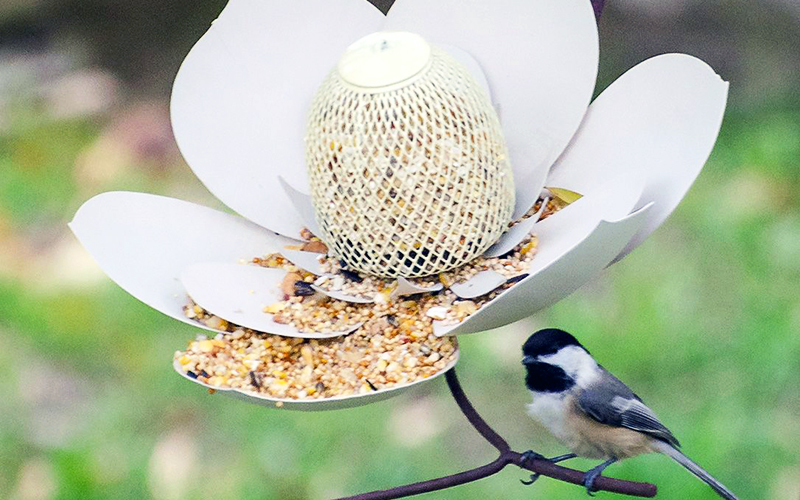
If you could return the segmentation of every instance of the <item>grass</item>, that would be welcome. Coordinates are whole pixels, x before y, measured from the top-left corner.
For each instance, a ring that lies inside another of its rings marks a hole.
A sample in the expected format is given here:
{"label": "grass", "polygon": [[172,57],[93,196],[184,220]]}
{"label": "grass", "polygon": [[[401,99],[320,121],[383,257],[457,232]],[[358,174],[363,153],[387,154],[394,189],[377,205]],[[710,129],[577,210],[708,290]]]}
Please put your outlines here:
{"label": "grass", "polygon": [[[55,499],[157,498],[274,499],[326,498],[411,482],[476,466],[494,459],[492,449],[473,433],[449,399],[442,380],[411,394],[366,407],[327,413],[296,413],[268,410],[208,394],[172,373],[171,355],[193,336],[193,330],[145,307],[104,279],[81,286],[31,284],[31,274],[0,266],[0,498],[31,498],[21,485]],[[699,180],[672,218],[631,256],[569,298],[533,318],[503,330],[463,338],[459,375],[479,411],[519,450],[532,448],[549,455],[564,451],[524,414],[529,395],[525,393],[518,349],[527,334],[542,326],[558,326],[577,334],[600,361],[633,387],[683,442],[685,452],[747,499],[786,499],[800,496],[800,298],[800,113],[792,105],[748,114],[729,113],[716,151]],[[72,167],[78,154],[98,137],[99,126],[85,121],[27,124],[0,138],[0,229],[4,239],[35,239],[43,227],[64,237],[64,225],[85,196],[73,180]],[[666,458],[648,455],[611,467],[610,476],[657,482],[663,498],[714,499],[716,495]],[[517,481],[526,475],[510,469],[497,476],[429,497],[439,499],[526,498],[584,498],[580,489],[545,479],[528,489]],[[49,255],[37,246],[23,252],[21,267]],[[144,173],[132,184],[170,191]],[[177,177],[188,181],[190,174],[180,165]],[[593,463],[582,459],[572,465],[589,468]]]}

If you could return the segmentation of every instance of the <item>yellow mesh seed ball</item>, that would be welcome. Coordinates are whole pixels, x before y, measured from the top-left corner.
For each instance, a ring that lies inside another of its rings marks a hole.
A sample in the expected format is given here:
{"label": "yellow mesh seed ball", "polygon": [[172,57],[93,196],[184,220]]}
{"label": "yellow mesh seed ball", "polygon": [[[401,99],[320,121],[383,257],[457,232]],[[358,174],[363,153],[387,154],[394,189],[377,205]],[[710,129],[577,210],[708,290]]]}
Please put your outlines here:
{"label": "yellow mesh seed ball", "polygon": [[[381,277],[417,277],[433,275],[467,263],[484,252],[505,232],[514,208],[514,183],[498,118],[485,91],[462,64],[440,48],[431,46],[415,35],[404,33],[375,34],[367,36],[326,78],[311,105],[306,138],[306,158],[316,219],[329,250],[354,270]],[[381,66],[383,49],[410,48],[411,56],[428,58],[410,65],[418,71],[409,77],[388,64],[386,72],[402,82],[367,88],[352,82],[384,83],[372,73],[352,73],[359,62],[358,57],[367,57],[370,65]]]}

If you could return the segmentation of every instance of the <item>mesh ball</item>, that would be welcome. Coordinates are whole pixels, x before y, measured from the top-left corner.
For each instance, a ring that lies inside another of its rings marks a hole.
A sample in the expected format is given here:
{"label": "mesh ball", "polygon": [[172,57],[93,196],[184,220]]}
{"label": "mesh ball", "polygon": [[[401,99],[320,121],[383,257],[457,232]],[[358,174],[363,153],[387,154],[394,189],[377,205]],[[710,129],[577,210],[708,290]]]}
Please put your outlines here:
{"label": "mesh ball", "polygon": [[515,201],[513,178],[498,117],[486,93],[463,65],[443,50],[428,44],[418,36],[406,33],[376,33],[353,45],[322,84],[310,108],[306,140],[306,157],[313,203],[321,237],[333,254],[353,269],[378,277],[423,277],[446,271],[472,261],[494,243],[508,227]]}

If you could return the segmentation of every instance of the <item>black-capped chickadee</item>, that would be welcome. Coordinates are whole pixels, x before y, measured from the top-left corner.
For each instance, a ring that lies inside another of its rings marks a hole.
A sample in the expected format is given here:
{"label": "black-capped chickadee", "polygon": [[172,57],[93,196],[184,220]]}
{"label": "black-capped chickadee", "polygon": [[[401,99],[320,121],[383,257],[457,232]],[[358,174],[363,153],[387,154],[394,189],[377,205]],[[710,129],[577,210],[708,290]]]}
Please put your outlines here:
{"label": "black-capped chickadee", "polygon": [[536,418],[562,443],[571,450],[571,454],[551,459],[558,462],[576,456],[606,460],[603,463],[587,472],[585,485],[591,495],[594,482],[606,467],[619,460],[647,453],[658,452],[671,457],[708,485],[722,497],[728,500],[738,500],[731,491],[679,451],[679,442],[634,392],[595,361],[586,349],[569,333],[556,329],[546,329],[534,333],[523,346],[523,363],[527,369],[526,384],[533,396],[533,403],[529,405],[529,413]]}

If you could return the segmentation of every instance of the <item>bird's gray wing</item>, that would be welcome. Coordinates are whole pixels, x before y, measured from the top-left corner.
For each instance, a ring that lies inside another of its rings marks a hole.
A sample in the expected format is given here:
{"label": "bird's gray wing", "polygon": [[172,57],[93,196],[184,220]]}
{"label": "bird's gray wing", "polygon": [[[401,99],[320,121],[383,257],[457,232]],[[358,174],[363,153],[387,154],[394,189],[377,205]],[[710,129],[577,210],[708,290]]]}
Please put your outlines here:
{"label": "bird's gray wing", "polygon": [[601,381],[587,388],[578,399],[578,405],[583,412],[594,420],[607,425],[618,427],[623,427],[645,433],[679,447],[679,442],[669,430],[660,421],[651,409],[644,404],[639,397],[620,381],[607,372],[607,376],[602,378]]}

